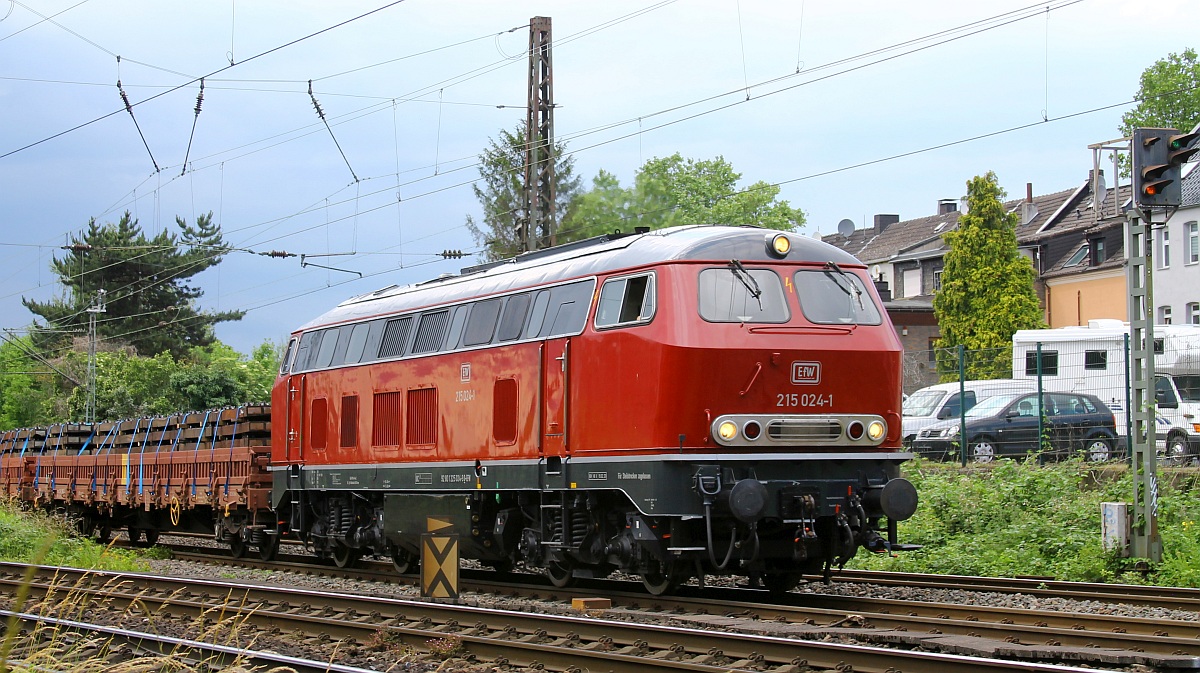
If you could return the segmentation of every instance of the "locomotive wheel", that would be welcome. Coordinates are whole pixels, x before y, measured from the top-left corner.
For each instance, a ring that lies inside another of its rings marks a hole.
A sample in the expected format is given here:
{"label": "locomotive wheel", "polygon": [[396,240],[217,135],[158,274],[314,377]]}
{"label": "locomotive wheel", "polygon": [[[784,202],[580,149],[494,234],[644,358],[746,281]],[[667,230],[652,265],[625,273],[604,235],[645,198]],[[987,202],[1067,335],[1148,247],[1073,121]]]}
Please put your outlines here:
{"label": "locomotive wheel", "polygon": [[276,557],[278,552],[280,539],[278,535],[264,533],[262,541],[258,546],[258,554],[260,559],[264,561],[273,561]]}
{"label": "locomotive wheel", "polygon": [[333,558],[335,565],[339,568],[349,568],[355,566],[360,556],[359,550],[350,547],[340,542],[334,542],[332,550]]}
{"label": "locomotive wheel", "polygon": [[802,575],[798,573],[783,572],[775,573],[769,572],[762,577],[763,586],[773,595],[780,595],[788,592],[795,588],[802,579]]}
{"label": "locomotive wheel", "polygon": [[156,529],[150,528],[144,530],[145,541],[147,546],[154,546],[158,541],[160,532]]}
{"label": "locomotive wheel", "polygon": [[680,572],[675,564],[667,563],[656,563],[658,568],[641,573],[642,584],[651,595],[659,596],[674,592],[682,583],[685,578],[682,572]]}
{"label": "locomotive wheel", "polygon": [[414,555],[407,551],[402,549],[398,549],[392,553],[392,562],[394,570],[400,574],[409,574],[415,571],[420,563]]}
{"label": "locomotive wheel", "polygon": [[559,561],[549,561],[546,567],[551,584],[558,588],[566,588],[572,586],[575,582],[573,575],[572,569],[569,564]]}
{"label": "locomotive wheel", "polygon": [[995,459],[996,451],[996,446],[989,438],[983,438],[972,443],[970,447],[973,460],[980,463],[987,463],[991,462]]}
{"label": "locomotive wheel", "polygon": [[239,535],[235,535],[230,541],[231,557],[239,559],[245,557],[247,550],[247,544]]}

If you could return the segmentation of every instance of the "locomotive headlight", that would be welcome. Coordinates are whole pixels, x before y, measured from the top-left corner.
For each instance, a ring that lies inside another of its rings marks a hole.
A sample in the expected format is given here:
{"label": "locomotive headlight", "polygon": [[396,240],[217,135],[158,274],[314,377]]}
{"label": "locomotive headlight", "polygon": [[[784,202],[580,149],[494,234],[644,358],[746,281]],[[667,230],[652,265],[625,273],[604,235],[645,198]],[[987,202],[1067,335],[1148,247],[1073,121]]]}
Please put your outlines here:
{"label": "locomotive headlight", "polygon": [[729,419],[720,423],[718,427],[718,434],[721,439],[726,441],[730,441],[737,437],[738,431],[737,424]]}
{"label": "locomotive headlight", "polygon": [[787,235],[781,233],[771,237],[768,242],[768,252],[773,256],[780,258],[786,257],[790,251],[791,243]]}
{"label": "locomotive headlight", "polygon": [[872,441],[881,441],[886,433],[886,429],[885,424],[881,421],[876,420],[870,422],[867,427],[867,436]]}

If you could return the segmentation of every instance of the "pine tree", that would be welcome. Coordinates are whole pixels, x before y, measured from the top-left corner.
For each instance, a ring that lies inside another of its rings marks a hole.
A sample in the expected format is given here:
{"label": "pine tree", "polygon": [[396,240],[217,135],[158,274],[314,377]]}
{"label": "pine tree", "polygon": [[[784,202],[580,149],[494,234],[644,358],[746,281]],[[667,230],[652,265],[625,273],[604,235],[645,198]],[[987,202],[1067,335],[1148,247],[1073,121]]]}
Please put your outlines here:
{"label": "pine tree", "polygon": [[228,250],[210,212],[197,218],[193,226],[176,217],[179,234],[164,231],[149,239],[127,211],[116,224],[100,224],[93,217],[84,233],[72,237],[65,256],[52,259],[51,267],[65,289],[64,296],[45,302],[22,298],[23,305],[46,321],[44,325],[35,323],[41,344],[63,345],[66,336],[86,334],[89,320],[88,307],[95,303],[100,290],[104,290],[105,312],[97,315],[97,334],[106,341],[132,346],[142,355],[156,355],[165,351],[179,359],[193,347],[214,343],[213,326],[220,322],[240,319],[245,311],[199,312],[194,304],[204,292],[186,281],[198,273],[219,263]]}
{"label": "pine tree", "polygon": [[[484,262],[513,257],[521,251],[517,227],[526,217],[524,205],[524,166],[526,157],[525,122],[521,122],[513,132],[501,129],[499,139],[491,139],[488,148],[481,154],[479,172],[484,185],[473,185],[473,191],[483,208],[483,223],[477,222],[468,214],[466,225],[481,252],[479,256]],[[566,153],[565,144],[558,142],[554,144],[556,204],[553,230],[557,230],[579,188],[580,180],[574,173],[574,158]]]}
{"label": "pine tree", "polygon": [[994,173],[989,171],[985,176],[977,176],[968,182],[968,212],[960,217],[957,229],[943,235],[949,249],[945,255],[941,286],[932,303],[940,331],[938,358],[943,380],[955,380],[957,376],[957,346],[975,355],[967,361],[967,379],[1002,378],[1011,375],[1011,337],[1016,330],[1044,327],[1043,314],[1034,287],[1035,274],[1031,262],[1018,252],[1015,232],[1020,216],[1005,211],[1002,201],[1004,194]]}

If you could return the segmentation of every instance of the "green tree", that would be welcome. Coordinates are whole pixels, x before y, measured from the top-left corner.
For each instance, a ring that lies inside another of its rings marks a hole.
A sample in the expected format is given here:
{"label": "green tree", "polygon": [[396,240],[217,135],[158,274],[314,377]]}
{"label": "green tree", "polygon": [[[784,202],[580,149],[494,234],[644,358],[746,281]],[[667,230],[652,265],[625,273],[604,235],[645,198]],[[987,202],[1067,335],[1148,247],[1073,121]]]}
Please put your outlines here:
{"label": "green tree", "polygon": [[970,359],[967,368],[967,379],[1001,378],[1011,373],[1011,337],[1016,330],[1043,327],[1042,311],[1033,285],[1035,276],[1031,262],[1018,252],[1015,232],[1020,216],[1006,212],[1002,202],[1004,194],[994,173],[989,171],[985,176],[976,176],[968,182],[968,212],[960,217],[957,228],[942,236],[949,247],[944,257],[941,288],[934,298],[933,307],[941,334],[938,356],[943,381],[957,378],[957,366],[941,366],[943,358],[956,357],[952,350],[959,346],[986,355]]}
{"label": "green tree", "polygon": [[1131,135],[1134,128],[1147,127],[1173,128],[1189,132],[1200,120],[1200,61],[1195,50],[1188,48],[1180,54],[1172,53],[1145,69],[1141,75],[1139,88],[1134,97],[1139,101],[1136,107],[1122,115],[1121,132],[1125,135]]}
{"label": "green tree", "polygon": [[23,298],[25,307],[45,320],[45,325],[35,324],[44,340],[63,346],[63,334],[86,332],[89,318],[87,308],[95,303],[98,291],[105,291],[106,312],[98,316],[97,333],[101,338],[127,344],[150,356],[166,351],[180,358],[192,348],[214,343],[213,324],[242,318],[245,311],[199,312],[194,305],[204,292],[186,282],[193,276],[219,263],[228,250],[210,212],[197,218],[193,226],[176,217],[179,234],[164,231],[148,238],[127,211],[117,224],[99,224],[93,217],[84,233],[72,237],[65,256],[53,259],[51,267],[68,293],[47,303]]}
{"label": "green tree", "polygon": [[[483,210],[482,223],[469,214],[466,219],[466,225],[480,251],[479,257],[485,262],[509,258],[521,252],[517,226],[526,219],[524,200],[524,168],[526,156],[526,124],[522,121],[513,132],[501,129],[499,139],[490,139],[488,148],[480,155],[479,173],[484,185],[475,184],[472,189]],[[555,219],[552,229],[557,231],[579,189],[580,181],[574,174],[574,158],[566,152],[565,143],[555,141]]]}
{"label": "green tree", "polygon": [[58,378],[48,364],[38,361],[33,355],[32,340],[28,337],[6,339],[0,346],[0,430],[41,425],[63,420],[61,415],[64,410],[57,405],[59,391],[56,386]]}
{"label": "green tree", "polygon": [[804,224],[804,212],[778,199],[779,187],[760,181],[740,190],[736,183],[742,178],[723,157],[699,161],[684,158],[677,153],[668,157],[651,159],[637,172],[632,188],[622,188],[615,176],[602,170],[594,179],[592,189],[579,196],[569,218],[564,224],[561,239],[576,240],[619,230],[627,231],[640,226],[652,229],[687,224],[756,225],[790,232]]}

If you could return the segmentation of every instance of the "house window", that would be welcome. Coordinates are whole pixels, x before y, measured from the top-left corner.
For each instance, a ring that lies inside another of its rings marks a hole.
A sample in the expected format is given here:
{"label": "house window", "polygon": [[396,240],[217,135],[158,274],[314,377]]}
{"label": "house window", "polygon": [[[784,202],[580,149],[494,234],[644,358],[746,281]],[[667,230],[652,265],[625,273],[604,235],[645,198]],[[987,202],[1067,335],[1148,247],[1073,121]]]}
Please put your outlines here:
{"label": "house window", "polygon": [[1158,314],[1158,323],[1160,324],[1167,325],[1172,324],[1172,310],[1171,306],[1168,305],[1159,307]]}
{"label": "house window", "polygon": [[1159,231],[1159,268],[1168,268],[1170,265],[1170,252],[1169,229],[1165,227]]}
{"label": "house window", "polygon": [[1195,325],[1200,324],[1200,303],[1194,302],[1187,304],[1187,319],[1189,324]]}
{"label": "house window", "polygon": [[1188,248],[1189,252],[1188,263],[1193,264],[1200,262],[1200,233],[1197,222],[1190,222],[1185,225],[1188,237]]}
{"label": "house window", "polygon": [[1097,266],[1104,262],[1106,252],[1103,238],[1094,238],[1089,240],[1088,246],[1090,250],[1089,261],[1089,266]]}
{"label": "house window", "polygon": [[1070,267],[1079,265],[1089,253],[1089,245],[1084,244],[1064,263],[1064,267]]}
{"label": "house window", "polygon": [[903,297],[908,298],[918,296],[922,294],[921,279],[921,271],[919,267],[914,269],[907,269],[902,272],[902,285]]}
{"label": "house window", "polygon": [[934,291],[936,292],[941,290],[942,286],[942,270],[938,270],[934,272]]}

